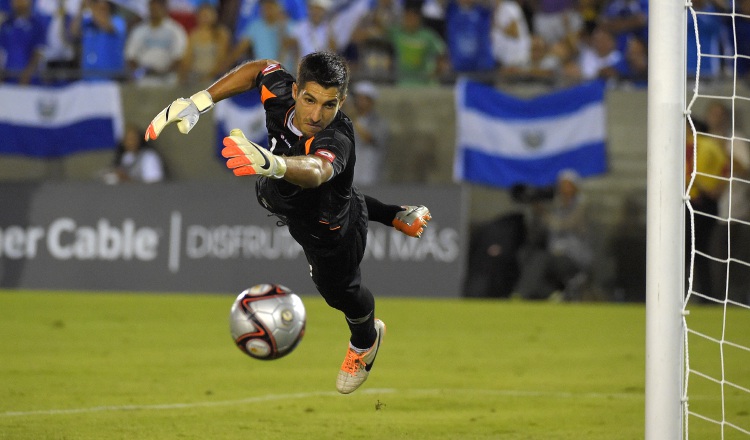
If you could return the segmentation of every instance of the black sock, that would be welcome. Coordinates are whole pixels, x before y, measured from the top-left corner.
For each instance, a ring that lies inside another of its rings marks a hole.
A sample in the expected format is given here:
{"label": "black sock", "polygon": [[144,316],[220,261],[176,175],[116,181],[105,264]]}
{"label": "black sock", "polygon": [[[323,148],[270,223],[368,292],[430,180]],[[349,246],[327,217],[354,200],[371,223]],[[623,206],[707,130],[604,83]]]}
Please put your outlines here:
{"label": "black sock", "polygon": [[350,341],[353,346],[359,349],[369,349],[374,343],[377,337],[377,333],[374,326],[374,311],[364,317],[353,319],[347,317],[346,320],[351,332],[351,336]]}
{"label": "black sock", "polygon": [[372,197],[365,195],[365,200],[368,211],[368,218],[369,220],[378,222],[391,227],[393,220],[398,212],[399,212],[405,209],[398,205],[387,205]]}
{"label": "black sock", "polygon": [[355,348],[368,349],[373,345],[377,337],[377,333],[374,326],[374,312],[375,304],[373,294],[364,286],[360,285],[357,293],[355,297],[359,306],[357,309],[350,309],[345,315],[351,334],[350,342]]}

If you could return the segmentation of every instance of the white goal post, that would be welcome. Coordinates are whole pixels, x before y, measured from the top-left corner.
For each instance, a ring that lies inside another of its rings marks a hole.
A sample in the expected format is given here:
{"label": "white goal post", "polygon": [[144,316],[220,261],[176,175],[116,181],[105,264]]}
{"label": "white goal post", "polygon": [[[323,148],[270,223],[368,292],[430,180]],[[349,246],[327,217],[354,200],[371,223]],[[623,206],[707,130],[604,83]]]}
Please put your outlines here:
{"label": "white goal post", "polygon": [[684,262],[684,179],[685,137],[684,118],[685,102],[686,0],[655,0],[649,3],[648,94],[647,225],[646,336],[645,433],[645,440],[682,440],[683,415],[682,392],[684,373],[683,360],[684,338],[683,328]]}

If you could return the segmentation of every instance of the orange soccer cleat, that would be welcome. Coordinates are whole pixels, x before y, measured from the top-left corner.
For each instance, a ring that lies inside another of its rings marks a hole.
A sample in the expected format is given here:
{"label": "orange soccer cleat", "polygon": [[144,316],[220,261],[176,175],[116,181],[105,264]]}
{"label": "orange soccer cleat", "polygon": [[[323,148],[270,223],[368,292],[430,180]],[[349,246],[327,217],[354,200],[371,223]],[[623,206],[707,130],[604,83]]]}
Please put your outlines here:
{"label": "orange soccer cleat", "polygon": [[338,374],[336,385],[339,392],[343,394],[348,394],[354,391],[365,382],[373,365],[380,346],[382,342],[386,327],[384,323],[379,319],[375,319],[375,327],[377,334],[376,341],[370,349],[363,353],[359,353],[349,346],[345,359]]}
{"label": "orange soccer cleat", "polygon": [[392,223],[395,228],[400,231],[409,236],[419,238],[422,234],[428,223],[432,218],[429,209],[422,205],[417,206],[404,206],[405,209],[397,213]]}

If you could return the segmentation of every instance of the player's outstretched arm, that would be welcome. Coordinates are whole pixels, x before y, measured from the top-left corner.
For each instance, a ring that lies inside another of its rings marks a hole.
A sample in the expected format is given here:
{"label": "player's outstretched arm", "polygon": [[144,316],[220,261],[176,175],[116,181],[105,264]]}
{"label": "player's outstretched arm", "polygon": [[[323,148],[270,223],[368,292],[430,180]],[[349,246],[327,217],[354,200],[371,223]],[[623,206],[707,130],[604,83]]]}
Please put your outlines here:
{"label": "player's outstretched arm", "polygon": [[222,156],[227,159],[227,167],[233,170],[234,174],[238,176],[253,175],[261,175],[278,179],[284,179],[303,188],[313,188],[319,186],[330,178],[333,172],[333,168],[330,163],[314,155],[285,157],[276,155],[246,138],[240,129],[235,129],[230,132],[230,136],[224,138]]}
{"label": "player's outstretched arm", "polygon": [[200,91],[188,98],[179,98],[164,109],[152,120],[144,136],[146,141],[156,139],[164,128],[171,123],[176,123],[180,133],[187,134],[195,126],[201,114],[211,109],[215,103],[230,97],[257,87],[256,80],[261,71],[271,64],[278,62],[264,59],[245,63],[230,71],[205,90]]}
{"label": "player's outstretched arm", "polygon": [[222,100],[247,91],[257,87],[256,81],[259,74],[270,65],[280,63],[277,61],[266,59],[261,59],[244,63],[233,69],[219,79],[206,89],[213,98],[214,102],[218,102]]}

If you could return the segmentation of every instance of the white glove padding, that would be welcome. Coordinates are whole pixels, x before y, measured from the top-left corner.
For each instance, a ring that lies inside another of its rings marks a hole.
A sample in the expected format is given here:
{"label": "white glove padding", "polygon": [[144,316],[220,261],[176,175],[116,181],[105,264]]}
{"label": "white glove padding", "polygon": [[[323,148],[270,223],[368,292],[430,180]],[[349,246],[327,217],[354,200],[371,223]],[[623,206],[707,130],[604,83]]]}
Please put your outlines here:
{"label": "white glove padding", "polygon": [[177,126],[180,132],[186,134],[190,131],[197,122],[201,113],[204,113],[212,108],[214,104],[211,96],[207,91],[203,90],[195,94],[188,99],[182,98],[177,99],[163,110],[153,119],[146,132],[144,137],[146,141],[152,140],[157,138],[165,127],[173,122],[177,122]]}
{"label": "white glove padding", "polygon": [[286,171],[286,162],[284,158],[273,154],[264,148],[247,139],[241,130],[237,129],[232,129],[229,136],[224,138],[223,143],[225,147],[222,151],[222,156],[228,159],[226,164],[228,168],[232,169],[235,175],[240,176],[257,174],[279,179],[283,177]]}

